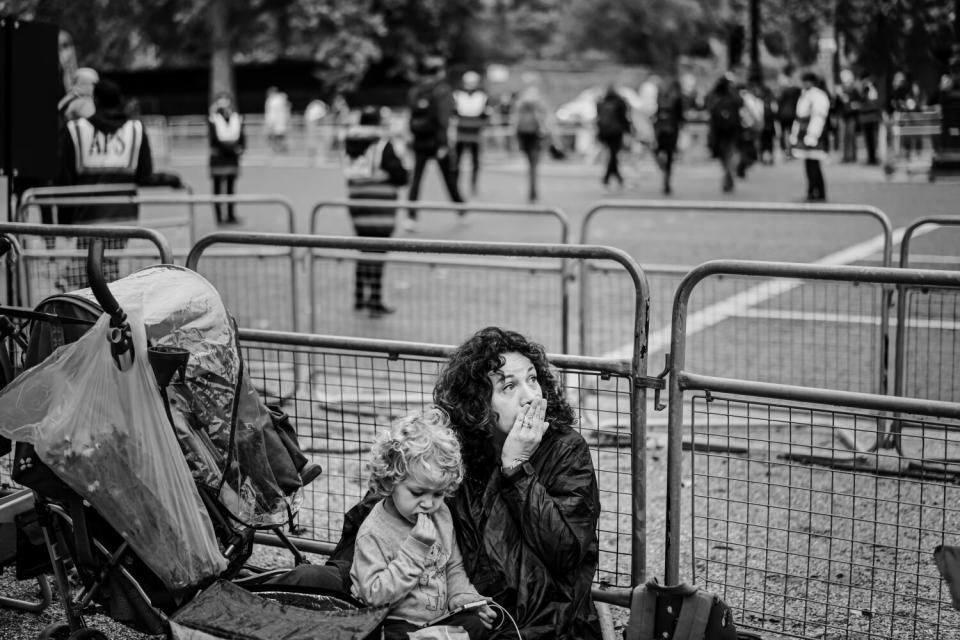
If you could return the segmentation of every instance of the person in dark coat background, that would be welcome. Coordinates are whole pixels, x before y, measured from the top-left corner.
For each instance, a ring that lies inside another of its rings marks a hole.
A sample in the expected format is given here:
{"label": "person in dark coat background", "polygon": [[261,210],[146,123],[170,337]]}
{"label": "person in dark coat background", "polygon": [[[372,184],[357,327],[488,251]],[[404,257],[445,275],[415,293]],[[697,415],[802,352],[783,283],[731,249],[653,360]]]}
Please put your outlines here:
{"label": "person in dark coat background", "polygon": [[[454,102],[452,90],[446,79],[446,67],[444,59],[439,56],[427,56],[421,66],[421,79],[410,92],[410,129],[414,154],[414,170],[408,196],[409,201],[416,201],[419,197],[421,183],[426,165],[430,159],[435,159],[451,200],[456,203],[464,202],[458,187],[457,158],[448,138],[448,130],[454,110]],[[409,232],[416,231],[417,210],[411,207],[404,225]]]}
{"label": "person in dark coat background", "polygon": [[[214,195],[234,195],[235,185],[239,172],[240,159],[245,147],[245,137],[242,116],[235,111],[232,98],[229,94],[221,93],[211,106],[208,122],[209,142],[210,146],[209,165]],[[214,204],[217,223],[237,224],[241,221],[234,215],[234,203],[218,204]]]}
{"label": "person in dark coat background", "polygon": [[680,128],[684,120],[684,109],[682,92],[679,81],[674,78],[658,96],[658,105],[654,127],[656,139],[656,151],[658,164],[663,174],[663,184],[662,191],[665,196],[672,193],[671,179],[674,156],[676,152]]}
{"label": "person in dark coat background", "polygon": [[612,179],[616,179],[620,187],[623,187],[624,181],[620,173],[618,159],[624,144],[624,136],[632,131],[632,124],[629,113],[629,107],[626,101],[616,90],[615,86],[611,84],[597,105],[597,134],[599,142],[607,149],[608,155],[607,164],[602,182],[606,187]]}
{"label": "person in dark coat background", "polygon": [[735,88],[731,76],[725,75],[719,78],[706,101],[710,117],[709,124],[708,143],[713,156],[719,159],[723,168],[722,191],[728,193],[734,190],[734,172],[738,162],[738,149],[742,134],[743,126],[740,113],[743,108],[743,100]]}

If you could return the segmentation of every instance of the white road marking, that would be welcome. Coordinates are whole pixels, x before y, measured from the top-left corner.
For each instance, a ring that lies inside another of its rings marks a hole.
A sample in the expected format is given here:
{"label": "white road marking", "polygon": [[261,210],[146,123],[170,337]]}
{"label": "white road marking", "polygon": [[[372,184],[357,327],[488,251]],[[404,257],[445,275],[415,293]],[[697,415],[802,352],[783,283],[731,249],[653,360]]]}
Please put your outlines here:
{"label": "white road marking", "polygon": [[[733,317],[743,316],[750,308],[774,297],[785,293],[804,284],[799,280],[780,279],[773,281],[764,281],[745,291],[730,296],[688,316],[686,326],[687,336],[703,331]],[[845,248],[816,260],[810,264],[834,266],[847,265],[862,260],[882,251],[884,242],[883,234]],[[648,362],[655,352],[663,352],[669,348],[671,336],[671,326],[666,326],[650,334],[648,338]],[[633,345],[628,343],[606,353],[600,357],[615,359],[628,359],[632,357]],[[893,231],[893,246],[899,245],[905,229],[901,228]],[[927,226],[916,230],[913,238],[935,230],[936,226]]]}

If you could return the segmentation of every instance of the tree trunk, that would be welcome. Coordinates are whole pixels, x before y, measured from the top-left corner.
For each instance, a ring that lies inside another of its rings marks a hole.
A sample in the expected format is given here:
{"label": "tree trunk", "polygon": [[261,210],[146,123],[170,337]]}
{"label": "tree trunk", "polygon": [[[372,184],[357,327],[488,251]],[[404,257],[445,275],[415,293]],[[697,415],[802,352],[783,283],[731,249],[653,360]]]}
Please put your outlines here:
{"label": "tree trunk", "polygon": [[211,0],[208,7],[207,14],[211,46],[210,69],[210,103],[213,97],[221,93],[227,93],[235,98],[233,103],[237,103],[234,84],[232,53],[228,24],[228,6],[226,0]]}

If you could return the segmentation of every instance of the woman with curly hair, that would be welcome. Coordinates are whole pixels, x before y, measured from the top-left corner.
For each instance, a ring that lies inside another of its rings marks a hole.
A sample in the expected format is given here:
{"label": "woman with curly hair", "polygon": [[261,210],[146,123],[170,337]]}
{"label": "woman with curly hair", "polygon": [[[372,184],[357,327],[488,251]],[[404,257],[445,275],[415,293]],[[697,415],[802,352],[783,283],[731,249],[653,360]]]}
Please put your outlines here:
{"label": "woman with curly hair", "polygon": [[448,501],[467,573],[480,593],[493,599],[511,613],[527,640],[545,638],[601,638],[601,633],[590,590],[598,562],[597,526],[600,510],[598,486],[588,445],[574,428],[576,416],[564,396],[560,380],[548,362],[543,347],[526,339],[522,334],[490,326],[477,332],[453,353],[442,370],[434,390],[434,402],[449,414],[452,428],[460,436],[466,475],[457,492]]}

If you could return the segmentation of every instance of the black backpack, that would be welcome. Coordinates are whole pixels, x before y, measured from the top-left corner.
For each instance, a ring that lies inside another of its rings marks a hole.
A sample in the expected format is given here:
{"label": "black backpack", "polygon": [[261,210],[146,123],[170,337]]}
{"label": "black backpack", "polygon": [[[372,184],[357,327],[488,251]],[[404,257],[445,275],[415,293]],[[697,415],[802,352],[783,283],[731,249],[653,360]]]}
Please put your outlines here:
{"label": "black backpack", "polygon": [[674,640],[736,640],[759,639],[756,635],[746,632],[738,632],[733,621],[730,608],[722,599],[711,593],[686,584],[669,587],[658,584],[655,580],[651,580],[635,588],[632,595],[628,622],[623,634],[624,640],[650,640],[659,639],[668,635]]}
{"label": "black backpack", "polygon": [[720,97],[711,108],[710,113],[710,127],[717,133],[721,135],[727,135],[739,133],[742,127],[742,122],[740,112],[742,104],[738,96],[734,95]]}
{"label": "black backpack", "polygon": [[409,125],[411,133],[416,137],[428,137],[433,135],[439,130],[439,110],[432,86],[418,87],[413,96]]}

